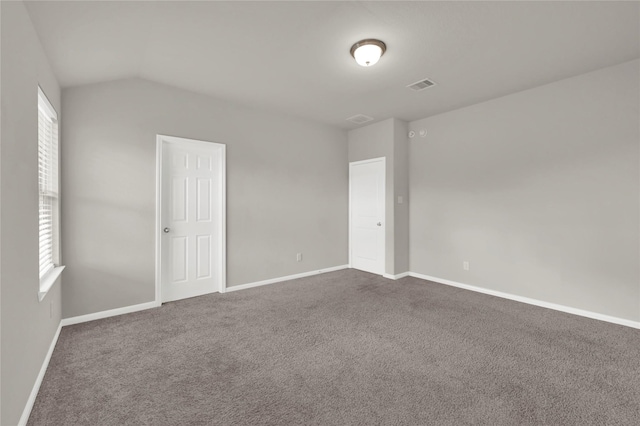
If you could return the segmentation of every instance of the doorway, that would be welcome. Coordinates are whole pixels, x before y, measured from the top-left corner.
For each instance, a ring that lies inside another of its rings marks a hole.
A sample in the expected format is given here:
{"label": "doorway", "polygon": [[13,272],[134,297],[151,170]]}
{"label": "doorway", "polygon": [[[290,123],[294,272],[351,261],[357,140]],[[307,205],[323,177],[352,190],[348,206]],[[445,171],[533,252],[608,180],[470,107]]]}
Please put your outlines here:
{"label": "doorway", "polygon": [[157,135],[157,185],[156,300],[162,303],[217,292],[224,292],[226,285],[225,261],[226,243],[225,227],[226,203],[225,186],[226,148],[224,144],[194,140],[170,136]]}
{"label": "doorway", "polygon": [[380,275],[384,274],[385,268],[385,170],[385,157],[349,163],[349,259],[350,267]]}

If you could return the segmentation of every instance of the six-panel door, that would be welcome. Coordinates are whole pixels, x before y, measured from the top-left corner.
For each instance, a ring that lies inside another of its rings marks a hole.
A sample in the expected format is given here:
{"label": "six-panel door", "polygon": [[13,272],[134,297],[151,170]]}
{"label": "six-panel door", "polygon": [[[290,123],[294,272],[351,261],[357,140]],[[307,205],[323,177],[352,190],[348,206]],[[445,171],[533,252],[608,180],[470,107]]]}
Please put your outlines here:
{"label": "six-panel door", "polygon": [[189,143],[185,141],[180,143],[163,143],[162,199],[163,212],[162,217],[162,302],[192,297],[222,290],[220,269],[222,245],[221,172],[223,152],[219,144]]}

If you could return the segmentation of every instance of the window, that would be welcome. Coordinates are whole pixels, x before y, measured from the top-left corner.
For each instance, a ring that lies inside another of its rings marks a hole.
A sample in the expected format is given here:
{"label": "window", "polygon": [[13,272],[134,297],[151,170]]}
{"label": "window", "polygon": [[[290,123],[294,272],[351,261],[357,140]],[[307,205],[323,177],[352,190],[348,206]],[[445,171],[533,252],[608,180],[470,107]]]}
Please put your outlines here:
{"label": "window", "polygon": [[63,268],[59,264],[59,203],[58,180],[58,125],[57,114],[40,88],[38,88],[38,177],[39,199],[39,271],[40,283],[39,296],[41,300],[60,274]]}

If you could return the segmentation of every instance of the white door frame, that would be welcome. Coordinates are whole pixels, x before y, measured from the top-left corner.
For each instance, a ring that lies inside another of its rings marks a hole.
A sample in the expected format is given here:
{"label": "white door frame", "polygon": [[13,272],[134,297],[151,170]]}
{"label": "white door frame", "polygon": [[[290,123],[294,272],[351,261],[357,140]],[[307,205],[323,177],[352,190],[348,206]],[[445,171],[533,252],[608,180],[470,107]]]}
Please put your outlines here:
{"label": "white door frame", "polygon": [[348,237],[348,254],[349,268],[352,268],[352,203],[351,170],[353,165],[357,165],[374,162],[382,162],[383,167],[385,184],[383,187],[383,191],[385,203],[384,207],[382,210],[382,221],[385,225],[383,235],[383,248],[382,252],[383,266],[383,274],[386,274],[386,231],[387,227],[386,218],[386,157],[380,157],[359,161],[349,162],[349,215],[348,220],[349,224]]}
{"label": "white door frame", "polygon": [[199,144],[203,146],[209,146],[214,145],[221,149],[222,164],[220,170],[220,183],[218,204],[220,211],[220,233],[221,237],[220,244],[220,256],[218,268],[220,287],[220,293],[226,292],[226,145],[218,143],[157,134],[156,140],[156,220],[155,261],[156,265],[155,278],[155,301],[159,306],[162,302],[161,292],[162,288],[162,250],[161,245],[163,233],[162,230],[162,185],[163,145],[167,143],[176,144]]}

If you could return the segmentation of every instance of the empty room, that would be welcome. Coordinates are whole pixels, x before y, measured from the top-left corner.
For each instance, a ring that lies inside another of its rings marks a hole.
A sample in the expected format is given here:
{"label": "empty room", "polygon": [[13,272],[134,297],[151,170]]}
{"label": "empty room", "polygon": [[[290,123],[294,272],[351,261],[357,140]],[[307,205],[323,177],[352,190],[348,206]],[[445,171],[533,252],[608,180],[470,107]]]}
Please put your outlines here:
{"label": "empty room", "polygon": [[510,425],[640,425],[640,1],[1,1],[0,125],[0,425]]}

